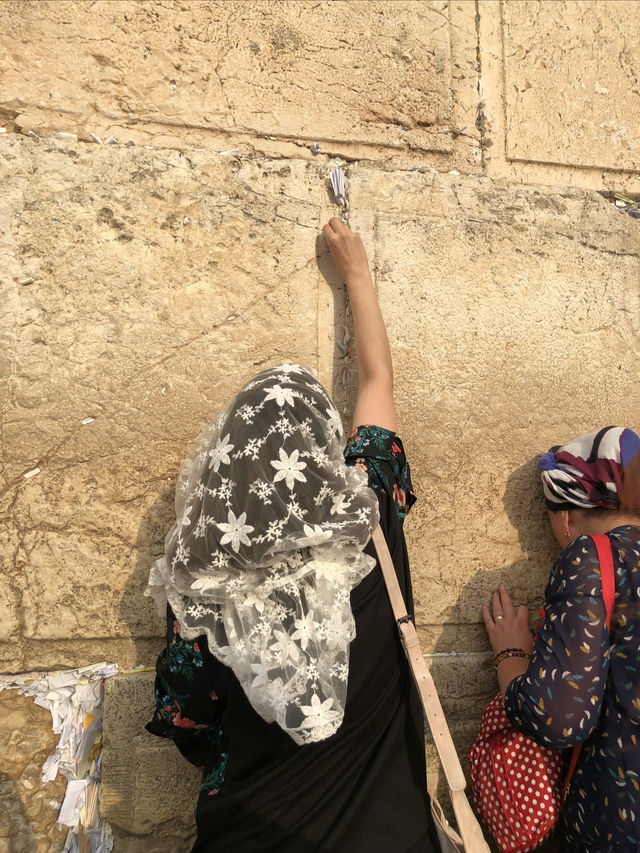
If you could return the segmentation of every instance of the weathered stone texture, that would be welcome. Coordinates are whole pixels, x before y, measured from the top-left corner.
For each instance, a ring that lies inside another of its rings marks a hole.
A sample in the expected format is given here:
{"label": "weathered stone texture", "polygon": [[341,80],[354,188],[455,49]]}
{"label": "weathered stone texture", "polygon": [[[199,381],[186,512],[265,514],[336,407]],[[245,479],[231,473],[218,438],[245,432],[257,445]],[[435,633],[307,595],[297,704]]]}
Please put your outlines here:
{"label": "weathered stone texture", "polygon": [[638,78],[638,56],[640,52],[640,4],[623,0],[562,0],[552,3],[503,1],[507,150],[508,158],[607,169],[640,170],[640,82]]}
{"label": "weathered stone texture", "polygon": [[[615,0],[578,2],[276,0],[197,2],[11,0],[0,4],[0,173],[3,200],[0,206],[0,518],[0,671],[66,668],[106,659],[128,666],[152,663],[161,643],[162,623],[141,591],[171,520],[173,481],[191,440],[248,376],[269,363],[298,359],[316,368],[348,421],[357,387],[353,353],[345,362],[335,342],[349,340],[343,287],[317,234],[336,209],[326,188],[328,154],[363,162],[350,168],[352,221],[368,247],[394,354],[401,427],[420,501],[407,521],[419,626],[460,754],[467,753],[483,704],[496,689],[478,608],[501,579],[535,612],[554,554],[533,462],[549,445],[606,423],[638,424],[639,221],[618,214],[599,196],[578,187],[639,194],[638,87],[633,61],[639,50],[640,4]],[[192,836],[197,777],[171,745],[147,735],[152,675],[136,674],[107,682],[104,810],[114,825],[117,853],[183,853]],[[39,789],[40,766],[55,744],[47,712],[11,691],[0,694],[0,853],[59,853],[64,835],[54,825],[64,781]],[[184,783],[184,794],[166,797],[166,777]],[[120,144],[88,144],[91,134]],[[239,147],[242,158],[214,153]],[[322,151],[315,159],[307,147],[316,140]],[[43,140],[20,137],[32,128]]]}
{"label": "weathered stone texture", "polygon": [[51,717],[47,711],[35,705],[31,698],[19,696],[13,691],[0,692],[0,850],[10,853],[47,853],[61,849],[66,833],[56,828],[55,819],[67,783],[60,777],[43,789],[40,784],[42,762],[54,751],[57,739],[51,730]]}
{"label": "weathered stone texture", "polygon": [[118,852],[127,849],[123,842],[136,843],[129,849],[143,853],[184,853],[193,841],[195,812],[200,773],[183,758],[172,742],[152,736],[143,729],[153,715],[153,673],[133,673],[108,680],[105,685],[103,776],[101,811],[113,827]]}
{"label": "weathered stone texture", "polygon": [[353,221],[373,253],[381,304],[387,322],[395,362],[396,384],[403,438],[413,466],[414,484],[421,500],[406,524],[417,598],[417,617],[430,650],[476,650],[488,648],[478,609],[501,580],[507,580],[517,599],[538,605],[554,554],[533,459],[552,445],[611,422],[637,426],[640,392],[636,381],[640,324],[640,291],[638,287],[640,230],[636,221],[620,215],[597,194],[500,185],[491,181],[409,173],[385,174],[359,167],[351,170]]}
{"label": "weathered stone texture", "polygon": [[[20,129],[72,131],[89,141],[89,134],[179,148],[211,144],[218,148],[279,149],[290,156],[311,155],[303,146],[318,140],[323,149],[378,159],[411,152],[411,158],[431,151],[438,163],[472,167],[478,162],[473,99],[476,77],[474,8],[445,2],[360,2],[355,13],[349,2],[311,2],[307,0],[262,0],[255,2],[98,2],[91,5],[43,0],[37,3],[7,3],[0,6],[1,41],[6,55],[0,109]],[[465,135],[454,131],[467,124]]]}
{"label": "weathered stone texture", "polygon": [[615,0],[561,0],[551,3],[523,0],[478,0],[477,26],[481,84],[479,92],[477,124],[480,129],[483,163],[490,176],[509,181],[579,187],[625,193],[634,197],[639,193],[640,157],[638,115],[639,88],[635,60],[639,47],[640,4]]}
{"label": "weathered stone texture", "polygon": [[[3,423],[5,481],[13,497],[8,513],[19,540],[5,543],[8,584],[1,603],[14,605],[2,628],[15,656],[10,668],[32,669],[27,642],[157,636],[160,624],[141,594],[152,556],[158,552],[170,521],[172,483],[184,453],[199,431],[241,383],[264,364],[293,359],[316,365],[318,280],[315,245],[326,195],[324,172],[301,161],[252,163],[197,152],[190,155],[116,147],[76,146],[11,137],[3,141],[2,180],[12,202],[0,251],[13,277],[3,283],[7,297],[1,330],[11,365]],[[45,666],[60,665],[56,652]]]}
{"label": "weathered stone texture", "polygon": [[[4,428],[7,483],[17,483],[12,513],[20,541],[6,543],[9,569],[7,639],[16,635],[16,666],[21,641],[145,637],[159,633],[159,623],[139,591],[171,519],[170,486],[190,440],[247,376],[264,363],[295,358],[319,366],[317,237],[325,196],[323,172],[315,165],[228,161],[220,157],[13,140],[6,142],[7,183],[22,190],[5,250],[24,265],[7,289],[15,312],[5,326],[14,364]],[[425,508],[409,523],[418,575],[428,589],[430,610],[419,619],[425,625],[456,624],[456,648],[475,648],[478,601],[495,582],[495,572],[515,562],[516,592],[526,597],[532,585],[521,576],[524,554],[540,565],[539,589],[552,553],[543,531],[532,467],[513,473],[548,445],[601,422],[632,420],[639,397],[634,389],[635,353],[628,345],[638,333],[637,224],[597,197],[576,190],[558,194],[436,174],[390,173],[359,167],[351,171],[353,220],[369,246],[396,356],[401,419]],[[324,376],[341,362],[325,351]],[[26,480],[23,475],[39,466],[40,473]],[[464,588],[480,569],[483,578]]]}

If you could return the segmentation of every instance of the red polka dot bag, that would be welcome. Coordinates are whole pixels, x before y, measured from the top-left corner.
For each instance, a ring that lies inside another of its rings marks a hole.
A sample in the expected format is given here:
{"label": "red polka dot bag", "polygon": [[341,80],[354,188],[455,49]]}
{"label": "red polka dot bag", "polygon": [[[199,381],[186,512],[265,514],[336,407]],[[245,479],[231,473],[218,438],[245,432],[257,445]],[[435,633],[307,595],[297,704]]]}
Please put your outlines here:
{"label": "red polka dot bag", "polygon": [[[476,810],[497,843],[501,853],[527,853],[537,848],[549,837],[559,817],[574,769],[580,753],[581,745],[574,748],[566,779],[563,779],[562,751],[541,746],[515,729],[506,716],[503,695],[499,693],[484,709],[479,734],[469,753],[472,785]],[[598,550],[604,599],[609,627],[615,593],[612,555],[608,536],[592,536]]]}
{"label": "red polka dot bag", "polygon": [[555,824],[562,806],[563,782],[561,751],[540,746],[514,728],[506,716],[502,694],[500,692],[485,708],[479,734],[470,751],[472,785],[476,810],[495,839],[502,853],[524,853],[535,849],[549,835]]}

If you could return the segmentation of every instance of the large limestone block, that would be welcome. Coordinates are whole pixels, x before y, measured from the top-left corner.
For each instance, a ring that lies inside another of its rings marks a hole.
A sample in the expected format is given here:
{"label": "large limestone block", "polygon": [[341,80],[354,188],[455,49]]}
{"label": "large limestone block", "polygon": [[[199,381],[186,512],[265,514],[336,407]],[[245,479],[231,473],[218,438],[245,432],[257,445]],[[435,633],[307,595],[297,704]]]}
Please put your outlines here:
{"label": "large limestone block", "polygon": [[193,841],[195,810],[201,774],[185,760],[171,741],[160,739],[145,731],[144,726],[151,719],[153,710],[153,673],[133,673],[108,680],[105,685],[104,736],[101,813],[110,823],[114,831],[117,853],[129,849],[138,853],[184,853]]}
{"label": "large limestone block", "polygon": [[[341,324],[315,260],[317,229],[327,212],[322,170],[302,163],[235,163],[214,156],[80,146],[75,148],[15,139],[7,142],[7,197],[13,199],[4,252],[15,275],[8,292],[17,322],[7,317],[4,334],[15,364],[4,428],[5,456],[18,542],[7,542],[9,612],[13,614],[17,659],[56,663],[62,648],[67,666],[91,651],[109,657],[107,640],[139,639],[146,663],[161,625],[140,593],[152,558],[158,554],[171,516],[171,483],[191,438],[251,372],[266,362],[293,358],[318,364],[324,381],[343,380],[330,333]],[[619,215],[596,194],[503,187],[491,181],[352,168],[352,217],[369,247],[395,352],[401,419],[422,501],[409,520],[421,628],[434,650],[478,650],[478,606],[500,578],[512,576],[517,596],[533,605],[539,598],[553,552],[536,486],[532,458],[551,444],[603,423],[634,421],[638,399],[634,381],[637,350],[637,223]],[[346,385],[353,400],[353,368]],[[328,277],[325,251],[318,263]],[[109,174],[109,184],[91,177]]]}
{"label": "large limestone block", "polygon": [[640,391],[637,381],[640,322],[640,231],[635,221],[619,214],[599,195],[576,190],[559,192],[540,187],[515,187],[484,180],[397,172],[391,175],[359,167],[352,170],[352,221],[371,248],[382,309],[387,321],[394,358],[399,415],[419,501],[406,523],[417,602],[417,619],[428,648],[435,651],[479,651],[488,648],[478,609],[501,580],[509,584],[517,600],[537,609],[556,550],[548,525],[534,460],[551,446],[610,423],[639,427]]}
{"label": "large limestone block", "polygon": [[489,175],[505,180],[592,188],[635,195],[639,190],[640,152],[638,114],[639,94],[635,62],[640,46],[640,4],[623,0],[561,0],[551,3],[523,0],[479,0],[477,22],[481,88],[477,124],[480,129],[483,160]]}
{"label": "large limestone block", "polygon": [[76,132],[89,141],[89,134],[181,148],[195,145],[280,150],[290,156],[312,156],[305,146],[318,140],[324,150],[379,159],[400,154],[414,159],[429,152],[435,162],[472,169],[479,154],[474,123],[476,106],[475,11],[472,3],[424,2],[312,2],[308,0],[260,0],[256,2],[98,2],[91,5],[45,0],[35,3],[1,3],[0,27],[4,61],[0,111],[17,128]]}
{"label": "large limestone block", "polygon": [[597,0],[586,3],[579,0],[563,0],[549,4],[518,0],[502,4],[504,21],[505,83],[508,156],[513,159],[560,163],[593,168],[640,170],[640,91],[637,78],[637,59],[640,48],[640,4],[623,0]]}
{"label": "large limestone block", "polygon": [[0,245],[4,299],[0,333],[8,368],[4,375],[3,456],[7,495],[3,563],[6,579],[0,601],[3,612],[3,667],[9,671],[85,664],[89,647],[97,659],[115,658],[123,648],[107,644],[131,637],[141,640],[141,649],[128,648],[122,663],[150,662],[147,637],[161,635],[163,626],[141,594],[152,558],[159,555],[171,518],[172,484],[191,441],[248,377],[267,364],[293,360],[318,366],[318,304],[320,287],[327,288],[315,261],[317,233],[329,203],[324,169],[302,161],[253,163],[212,155],[37,141],[14,136],[3,139],[0,166],[5,199]]}
{"label": "large limestone block", "polygon": [[62,848],[67,830],[58,829],[56,819],[67,781],[61,777],[41,788],[41,770],[43,762],[55,749],[57,738],[51,730],[51,716],[46,710],[35,705],[32,699],[20,696],[13,690],[0,691],[0,850],[10,853],[54,853]]}

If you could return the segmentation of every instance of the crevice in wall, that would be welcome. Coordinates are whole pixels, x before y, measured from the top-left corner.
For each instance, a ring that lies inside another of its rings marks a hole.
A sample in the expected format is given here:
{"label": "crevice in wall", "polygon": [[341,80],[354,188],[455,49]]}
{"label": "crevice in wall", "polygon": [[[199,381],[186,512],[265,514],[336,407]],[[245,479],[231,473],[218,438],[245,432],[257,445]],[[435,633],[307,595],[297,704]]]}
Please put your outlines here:
{"label": "crevice in wall", "polygon": [[485,112],[485,102],[483,96],[482,65],[482,59],[480,37],[480,15],[479,0],[476,0],[475,6],[476,8],[475,23],[476,27],[476,63],[478,95],[477,111],[475,125],[480,135],[480,143],[481,169],[483,173],[486,169],[485,151],[489,147],[486,133],[487,123]]}
{"label": "crevice in wall", "polygon": [[640,220],[640,192],[636,193],[623,194],[607,191],[598,191],[598,194],[602,196],[617,212],[625,214],[635,219]]}

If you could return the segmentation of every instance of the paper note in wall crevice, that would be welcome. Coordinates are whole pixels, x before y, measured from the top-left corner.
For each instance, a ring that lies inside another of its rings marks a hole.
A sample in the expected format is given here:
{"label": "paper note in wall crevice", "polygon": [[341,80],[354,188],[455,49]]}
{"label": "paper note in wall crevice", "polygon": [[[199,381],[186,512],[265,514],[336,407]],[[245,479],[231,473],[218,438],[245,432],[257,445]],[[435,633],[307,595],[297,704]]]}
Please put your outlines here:
{"label": "paper note in wall crevice", "polygon": [[70,827],[64,849],[68,853],[111,853],[113,841],[111,830],[99,813],[104,681],[119,672],[119,666],[104,662],[80,668],[50,673],[32,673],[21,675],[0,676],[0,692],[5,689],[17,689],[20,694],[33,697],[36,704],[51,711],[53,733],[60,735],[56,751],[47,758],[42,767],[42,785],[54,780],[59,772],[68,779],[65,795],[58,816],[58,823]]}
{"label": "paper note in wall crevice", "polygon": [[342,220],[345,224],[349,225],[349,193],[350,183],[343,168],[344,162],[338,158],[336,158],[330,161],[330,182],[334,196],[336,201],[343,211]]}
{"label": "paper note in wall crevice", "polygon": [[65,796],[58,817],[58,823],[73,827],[77,827],[80,821],[80,813],[84,806],[85,802],[86,789],[89,783],[90,779],[83,779],[79,780],[68,780]]}

